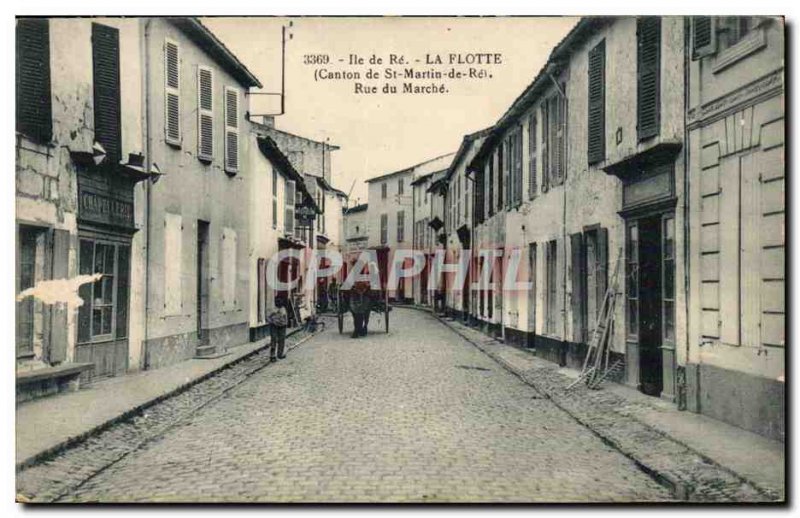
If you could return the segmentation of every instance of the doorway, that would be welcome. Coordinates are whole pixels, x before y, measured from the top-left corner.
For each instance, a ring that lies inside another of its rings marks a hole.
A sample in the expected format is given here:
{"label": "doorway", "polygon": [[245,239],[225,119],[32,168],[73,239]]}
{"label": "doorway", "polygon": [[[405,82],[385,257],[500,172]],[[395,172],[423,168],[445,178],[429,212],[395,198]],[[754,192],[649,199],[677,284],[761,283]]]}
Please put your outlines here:
{"label": "doorway", "polygon": [[197,337],[201,345],[208,345],[209,341],[208,324],[209,284],[209,223],[198,219],[197,226],[197,288],[196,295]]}
{"label": "doorway", "polygon": [[628,334],[638,348],[638,384],[640,391],[648,395],[660,396],[664,389],[665,376],[671,376],[674,370],[673,366],[664,364],[665,350],[674,348],[674,216],[669,213],[649,215],[628,223],[627,243],[628,251],[627,275],[628,289]]}

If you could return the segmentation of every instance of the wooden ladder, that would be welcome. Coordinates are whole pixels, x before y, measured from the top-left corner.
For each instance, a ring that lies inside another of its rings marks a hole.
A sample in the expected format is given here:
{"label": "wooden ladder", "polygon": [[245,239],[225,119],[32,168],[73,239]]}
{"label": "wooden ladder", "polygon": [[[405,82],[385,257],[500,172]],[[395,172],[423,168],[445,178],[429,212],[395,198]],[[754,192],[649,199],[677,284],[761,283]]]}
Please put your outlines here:
{"label": "wooden ladder", "polygon": [[567,387],[567,391],[584,380],[590,388],[596,388],[604,379],[610,375],[611,371],[619,368],[618,361],[609,369],[610,348],[608,345],[613,335],[613,330],[618,282],[618,278],[622,253],[622,247],[618,252],[613,273],[604,296],[584,361],[581,373],[576,380]]}

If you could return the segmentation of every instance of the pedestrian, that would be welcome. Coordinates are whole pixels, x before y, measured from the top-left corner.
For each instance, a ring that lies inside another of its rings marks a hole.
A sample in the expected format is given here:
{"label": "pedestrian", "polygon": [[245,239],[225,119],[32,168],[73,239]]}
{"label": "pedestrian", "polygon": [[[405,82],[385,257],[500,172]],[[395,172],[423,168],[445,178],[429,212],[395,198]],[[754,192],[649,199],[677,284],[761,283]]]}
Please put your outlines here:
{"label": "pedestrian", "polygon": [[286,307],[286,299],[281,297],[276,297],[275,302],[275,308],[270,314],[267,321],[270,325],[270,336],[271,340],[270,353],[270,357],[271,361],[276,361],[285,358],[285,346],[286,328],[288,323],[288,319]]}
{"label": "pedestrian", "polygon": [[369,284],[365,282],[361,281],[355,283],[350,293],[350,298],[349,302],[350,310],[352,314],[354,323],[354,331],[351,337],[356,338],[366,336],[368,327],[369,317],[372,305],[369,290]]}

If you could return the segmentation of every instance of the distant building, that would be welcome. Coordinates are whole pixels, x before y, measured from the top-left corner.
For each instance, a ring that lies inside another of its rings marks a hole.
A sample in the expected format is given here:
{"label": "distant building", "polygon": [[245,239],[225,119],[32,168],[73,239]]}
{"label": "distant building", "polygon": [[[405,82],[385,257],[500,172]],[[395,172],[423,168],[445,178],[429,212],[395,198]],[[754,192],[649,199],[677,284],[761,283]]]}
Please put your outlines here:
{"label": "distant building", "polygon": [[[368,218],[371,223],[368,230],[368,244],[369,248],[387,250],[391,258],[393,251],[400,248],[411,249],[413,245],[413,188],[412,183],[416,177],[446,167],[452,158],[452,152],[399,171],[368,179]],[[409,302],[413,299],[412,278],[402,278],[396,290],[389,290],[390,299]]]}

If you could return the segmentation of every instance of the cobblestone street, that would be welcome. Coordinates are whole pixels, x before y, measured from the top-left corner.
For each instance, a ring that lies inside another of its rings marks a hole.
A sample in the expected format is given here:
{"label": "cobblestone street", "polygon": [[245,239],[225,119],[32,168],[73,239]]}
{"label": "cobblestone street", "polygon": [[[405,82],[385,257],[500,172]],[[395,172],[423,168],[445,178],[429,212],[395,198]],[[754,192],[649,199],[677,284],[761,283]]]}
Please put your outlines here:
{"label": "cobblestone street", "polygon": [[390,335],[380,332],[376,321],[367,339],[353,340],[331,328],[290,353],[287,359],[260,371],[168,432],[91,478],[61,501],[469,501],[649,501],[669,499],[669,492],[553,404],[427,314],[406,309],[394,309]]}

